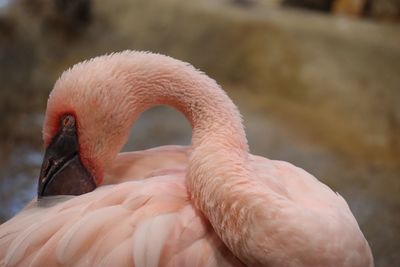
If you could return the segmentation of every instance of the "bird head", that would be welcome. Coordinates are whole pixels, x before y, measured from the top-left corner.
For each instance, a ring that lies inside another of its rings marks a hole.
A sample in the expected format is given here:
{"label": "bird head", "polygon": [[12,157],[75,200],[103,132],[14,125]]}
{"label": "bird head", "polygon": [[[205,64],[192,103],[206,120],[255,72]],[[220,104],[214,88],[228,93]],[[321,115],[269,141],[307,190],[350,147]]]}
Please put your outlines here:
{"label": "bird head", "polygon": [[126,78],[123,66],[124,57],[117,55],[99,57],[76,65],[62,74],[60,78],[56,83],[50,95],[48,100],[43,130],[44,145],[46,150],[39,178],[38,197],[53,195],[79,195],[94,190],[102,181],[106,165],[112,161],[128,138],[129,130],[133,119],[129,110],[133,110],[132,103],[126,93],[129,83]]}

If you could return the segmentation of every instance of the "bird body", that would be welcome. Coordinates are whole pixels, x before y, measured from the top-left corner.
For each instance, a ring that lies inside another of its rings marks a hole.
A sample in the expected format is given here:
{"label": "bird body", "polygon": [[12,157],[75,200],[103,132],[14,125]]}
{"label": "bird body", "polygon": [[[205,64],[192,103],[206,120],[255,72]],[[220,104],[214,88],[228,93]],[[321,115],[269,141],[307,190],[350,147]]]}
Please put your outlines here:
{"label": "bird body", "polygon": [[[169,146],[150,150],[120,154],[106,174],[105,184],[97,189],[78,198],[69,196],[56,196],[34,201],[21,213],[2,226],[2,234],[7,232],[6,236],[0,236],[0,256],[5,266],[98,266],[161,266],[203,266],[243,266],[216,235],[209,223],[191,203],[185,184],[185,169],[187,165],[187,148]],[[158,158],[165,160],[161,160],[153,161]]]}
{"label": "bird body", "polygon": [[[62,159],[62,168],[57,167],[59,163],[46,154],[40,181],[39,200],[33,200],[19,215],[0,226],[0,266],[69,266],[261,266],[284,267],[372,267],[373,263],[371,250],[345,200],[305,171],[286,162],[269,160],[249,153],[240,115],[235,105],[215,82],[186,63],[156,54],[127,51],[83,62],[64,73],[57,82],[49,98],[44,126],[44,139],[47,150],[57,149],[59,140],[72,137],[74,120],[79,141],[79,153]],[[160,104],[171,105],[183,113],[193,127],[192,143],[189,147],[169,146],[134,152],[117,154],[127,139],[130,127],[144,109]],[[77,162],[77,155],[86,172],[75,172],[84,179],[94,179],[96,190],[77,196],[59,196],[55,193],[66,189],[58,184],[71,177],[62,175],[71,162]]]}

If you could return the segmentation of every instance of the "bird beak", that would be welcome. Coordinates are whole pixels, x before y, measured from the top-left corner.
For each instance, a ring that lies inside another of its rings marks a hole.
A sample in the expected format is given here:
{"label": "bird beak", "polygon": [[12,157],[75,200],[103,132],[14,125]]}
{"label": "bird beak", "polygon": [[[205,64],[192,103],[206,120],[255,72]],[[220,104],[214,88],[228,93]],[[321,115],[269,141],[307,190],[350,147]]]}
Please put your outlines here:
{"label": "bird beak", "polygon": [[94,179],[84,166],[80,158],[79,151],[79,145],[75,118],[71,115],[67,115],[62,118],[59,132],[54,138],[46,150],[41,169],[38,185],[38,199],[45,196],[64,195],[80,195],[92,191],[97,187]]}

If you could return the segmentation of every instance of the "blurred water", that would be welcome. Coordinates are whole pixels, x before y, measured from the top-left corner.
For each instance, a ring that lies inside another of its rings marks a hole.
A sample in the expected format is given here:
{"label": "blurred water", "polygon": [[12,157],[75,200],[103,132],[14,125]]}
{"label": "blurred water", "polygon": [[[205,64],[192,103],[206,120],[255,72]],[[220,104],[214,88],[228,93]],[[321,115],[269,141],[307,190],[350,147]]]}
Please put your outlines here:
{"label": "blurred water", "polygon": [[7,159],[0,165],[0,199],[1,203],[0,216],[0,221],[3,221],[9,218],[18,212],[31,200],[36,197],[36,186],[39,170],[42,160],[42,154],[38,151],[26,145],[22,145],[14,148],[14,150],[9,154]]}

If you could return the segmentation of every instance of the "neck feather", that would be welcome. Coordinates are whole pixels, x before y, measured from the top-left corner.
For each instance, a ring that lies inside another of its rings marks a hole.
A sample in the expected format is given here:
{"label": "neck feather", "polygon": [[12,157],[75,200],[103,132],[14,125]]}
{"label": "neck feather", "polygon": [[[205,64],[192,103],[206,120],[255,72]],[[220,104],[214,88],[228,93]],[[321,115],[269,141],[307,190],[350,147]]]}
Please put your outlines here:
{"label": "neck feather", "polygon": [[168,105],[175,108],[184,114],[191,124],[193,129],[192,136],[192,146],[194,149],[205,144],[212,144],[221,148],[233,148],[247,152],[248,151],[247,142],[240,115],[236,107],[225,93],[216,82],[190,65],[174,59],[165,56],[150,54],[143,54],[141,53],[137,55],[137,60],[136,64],[142,66],[147,75],[139,75],[128,66],[126,70],[127,75],[125,76],[129,85],[126,89],[131,98],[130,111],[134,120],[140,113],[149,108],[158,105]]}

